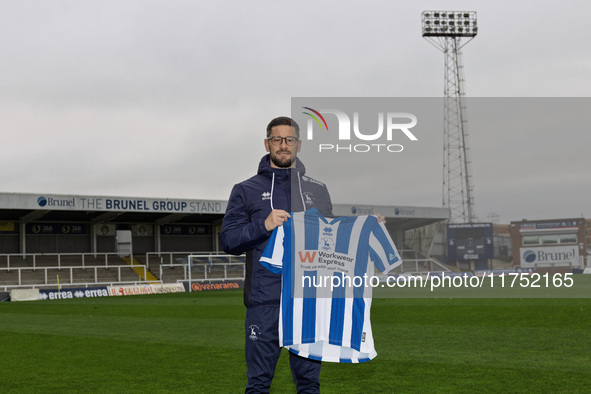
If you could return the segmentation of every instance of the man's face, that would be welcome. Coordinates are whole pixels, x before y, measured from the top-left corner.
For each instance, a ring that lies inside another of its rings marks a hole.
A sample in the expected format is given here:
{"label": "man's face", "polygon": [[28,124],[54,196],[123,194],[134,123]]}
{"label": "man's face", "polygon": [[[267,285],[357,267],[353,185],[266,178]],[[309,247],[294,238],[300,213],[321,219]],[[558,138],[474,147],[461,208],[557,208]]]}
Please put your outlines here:
{"label": "man's face", "polygon": [[[291,147],[284,138],[280,143],[275,146],[270,139],[265,139],[265,145],[266,151],[270,153],[271,166],[275,168],[287,168],[295,166],[295,162],[297,155],[301,147],[301,141],[296,141]],[[269,137],[279,137],[283,138],[288,137],[292,137],[297,138],[294,128],[287,125],[279,125],[281,126],[276,126],[271,129],[271,133]]]}

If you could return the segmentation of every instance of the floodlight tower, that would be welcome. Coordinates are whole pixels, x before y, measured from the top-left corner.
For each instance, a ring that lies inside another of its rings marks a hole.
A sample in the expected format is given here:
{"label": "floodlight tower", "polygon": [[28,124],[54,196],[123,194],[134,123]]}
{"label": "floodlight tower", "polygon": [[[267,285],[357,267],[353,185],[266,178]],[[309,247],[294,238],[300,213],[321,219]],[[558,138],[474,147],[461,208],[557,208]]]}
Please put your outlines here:
{"label": "floodlight tower", "polygon": [[[451,213],[450,222],[472,223],[475,219],[473,191],[466,111],[464,96],[464,82],[461,49],[477,35],[476,11],[423,11],[422,16],[422,36],[444,53],[444,121],[443,166],[443,206],[450,208]],[[462,39],[468,40],[462,43]]]}

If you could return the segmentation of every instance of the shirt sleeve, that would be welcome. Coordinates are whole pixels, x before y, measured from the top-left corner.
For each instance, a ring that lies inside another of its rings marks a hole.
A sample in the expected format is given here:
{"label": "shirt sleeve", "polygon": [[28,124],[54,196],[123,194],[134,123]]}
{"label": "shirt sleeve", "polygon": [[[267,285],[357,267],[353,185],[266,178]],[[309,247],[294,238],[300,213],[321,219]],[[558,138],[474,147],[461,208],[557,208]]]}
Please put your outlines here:
{"label": "shirt sleeve", "polygon": [[282,273],[283,268],[284,246],[284,232],[283,225],[275,228],[269,239],[261,257],[260,262],[263,266],[272,272],[277,274]]}
{"label": "shirt sleeve", "polygon": [[394,243],[389,234],[384,224],[380,222],[373,226],[369,241],[370,245],[370,257],[375,266],[378,271],[386,273],[402,264],[402,261]]}
{"label": "shirt sleeve", "polygon": [[238,255],[254,248],[269,238],[270,232],[266,230],[264,223],[265,218],[252,218],[248,209],[246,201],[246,194],[240,184],[234,186],[229,199],[227,208],[223,220],[220,235],[220,241],[221,247],[226,253]]}

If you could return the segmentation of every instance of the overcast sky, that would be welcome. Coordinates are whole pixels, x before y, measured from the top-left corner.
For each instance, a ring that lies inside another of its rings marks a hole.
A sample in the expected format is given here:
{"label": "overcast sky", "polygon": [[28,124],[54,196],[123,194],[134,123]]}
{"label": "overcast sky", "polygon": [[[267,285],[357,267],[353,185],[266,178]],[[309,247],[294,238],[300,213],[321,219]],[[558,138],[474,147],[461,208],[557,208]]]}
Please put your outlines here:
{"label": "overcast sky", "polygon": [[[0,192],[212,199],[226,199],[234,184],[254,174],[264,150],[262,140],[267,122],[276,115],[290,115],[292,97],[443,97],[443,54],[421,37],[421,12],[425,10],[469,10],[478,12],[479,35],[463,49],[467,97],[578,97],[584,105],[591,94],[591,47],[585,42],[591,35],[591,2],[582,0],[548,1],[238,1],[93,1],[1,1],[0,6],[1,59],[0,64]],[[512,220],[591,216],[591,124],[562,129],[556,127],[502,127],[492,132],[478,125],[487,119],[468,107],[470,136],[477,215],[484,220],[494,211],[504,224]],[[327,181],[335,203],[441,206],[442,134],[420,135],[418,148],[397,156],[391,172],[398,188],[380,196]]]}

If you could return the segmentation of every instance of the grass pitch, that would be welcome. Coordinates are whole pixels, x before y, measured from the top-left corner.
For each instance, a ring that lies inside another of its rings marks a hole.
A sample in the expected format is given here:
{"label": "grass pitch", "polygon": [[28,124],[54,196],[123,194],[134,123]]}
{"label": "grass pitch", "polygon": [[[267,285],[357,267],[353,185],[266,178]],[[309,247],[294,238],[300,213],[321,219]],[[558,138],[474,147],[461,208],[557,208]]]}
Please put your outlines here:
{"label": "grass pitch", "polygon": [[[124,392],[129,393],[159,392],[186,393],[204,392],[237,393],[244,391],[246,369],[243,356],[245,311],[241,291],[95,298],[47,301],[0,303],[0,393]],[[589,392],[591,388],[591,299],[477,298],[375,298],[372,305],[372,324],[378,357],[365,364],[345,364],[323,363],[321,375],[322,393],[453,392]],[[273,385],[273,392],[295,392],[285,349],[279,361]]]}

